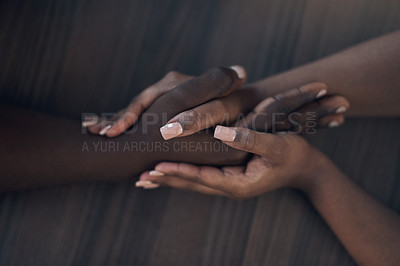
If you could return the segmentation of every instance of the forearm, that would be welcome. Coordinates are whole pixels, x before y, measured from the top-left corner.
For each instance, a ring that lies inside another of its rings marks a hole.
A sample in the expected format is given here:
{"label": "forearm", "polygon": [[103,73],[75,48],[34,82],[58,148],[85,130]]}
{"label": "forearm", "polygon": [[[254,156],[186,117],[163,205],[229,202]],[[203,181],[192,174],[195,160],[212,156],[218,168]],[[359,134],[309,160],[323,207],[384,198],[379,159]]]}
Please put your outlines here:
{"label": "forearm", "polygon": [[[89,181],[116,181],[125,180],[149,166],[152,155],[145,151],[132,148],[130,144],[135,140],[135,136],[131,136],[132,140],[128,142],[126,138],[111,139],[82,133],[79,121],[71,120],[53,116],[38,112],[7,106],[0,106],[0,119],[1,123],[0,138],[2,143],[0,149],[0,156],[1,160],[0,167],[1,176],[0,181],[0,191],[14,190],[66,183],[73,183]],[[126,144],[129,149],[124,150]]]}
{"label": "forearm", "polygon": [[224,165],[235,164],[243,161],[246,157],[246,153],[221,146],[221,143],[205,132],[201,132],[191,136],[165,141],[161,136],[159,129],[163,123],[160,112],[149,110],[149,114],[155,115],[160,118],[155,124],[150,116],[150,121],[139,120],[135,129],[113,139],[88,134],[83,132],[79,121],[62,118],[30,110],[0,104],[0,137],[1,141],[0,152],[0,191],[14,190],[70,183],[78,183],[92,181],[117,181],[126,180],[154,166],[157,162],[166,160],[188,162],[199,164]]}
{"label": "forearm", "polygon": [[355,116],[396,116],[400,115],[400,106],[398,102],[400,98],[400,30],[396,32],[371,40],[355,46],[338,53],[274,76],[259,81],[251,85],[265,92],[264,98],[285,90],[313,81],[320,81],[326,83],[329,88],[329,93],[343,95],[350,101],[351,105],[348,115]]}
{"label": "forearm", "polygon": [[400,219],[399,215],[376,201],[348,178],[331,162],[327,159],[323,159],[319,168],[318,176],[303,190],[318,211],[357,263],[361,265],[398,265],[400,261],[400,256],[399,252],[400,246]]}

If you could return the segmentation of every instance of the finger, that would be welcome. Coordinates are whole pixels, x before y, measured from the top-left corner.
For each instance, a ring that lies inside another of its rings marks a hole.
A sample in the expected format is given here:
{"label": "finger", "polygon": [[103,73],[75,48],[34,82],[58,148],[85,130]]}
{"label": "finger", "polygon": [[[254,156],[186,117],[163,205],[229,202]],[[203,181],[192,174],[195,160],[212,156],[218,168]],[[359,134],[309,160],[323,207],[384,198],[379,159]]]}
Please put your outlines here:
{"label": "finger", "polygon": [[[258,101],[257,92],[253,89],[247,89],[239,90],[234,93],[223,98],[216,99],[184,112],[177,115],[168,121],[167,125],[174,123],[179,123],[183,132],[176,137],[182,137],[190,135],[204,129],[212,127],[218,124],[223,124],[232,122],[238,119],[238,116],[243,113],[247,113],[254,105]],[[246,97],[246,101],[242,100]]]}
{"label": "finger", "polygon": [[328,127],[332,128],[337,127],[343,124],[345,120],[344,116],[341,114],[335,114],[331,115],[328,115],[321,118],[317,120],[317,127],[321,128],[322,127]]}
{"label": "finger", "polygon": [[110,128],[114,121],[118,119],[118,118],[124,111],[124,109],[122,110],[116,114],[110,113],[109,114],[107,113],[103,114],[96,124],[92,125],[87,127],[89,132],[93,134],[105,135]]}
{"label": "finger", "polygon": [[273,134],[257,132],[246,128],[236,127],[225,127],[220,125],[215,128],[214,138],[220,139],[226,144],[233,148],[248,152],[262,156],[268,158],[273,158],[274,156],[278,156],[282,154],[282,149],[285,148],[285,143],[282,137]]}
{"label": "finger", "polygon": [[[150,173],[155,171],[149,171],[151,172],[146,172],[141,175],[140,178],[141,181],[149,181],[156,185],[167,186],[179,189],[192,191],[199,192],[205,194],[215,195],[229,197],[229,194],[223,191],[205,186],[205,185],[198,183],[176,176],[165,175],[161,176],[151,176]],[[147,188],[150,186],[145,183],[143,187]],[[151,187],[152,188],[155,186]]]}
{"label": "finger", "polygon": [[307,104],[295,111],[291,113],[282,121],[276,121],[272,126],[272,132],[280,131],[285,130],[297,131],[301,125],[311,124],[313,120],[314,121],[318,120],[318,119],[328,115],[339,114],[346,112],[349,108],[350,105],[347,99],[341,96],[336,95],[332,96],[329,96],[319,99]]}
{"label": "finger", "polygon": [[[316,133],[318,129],[326,127],[328,127],[332,128],[337,127],[343,124],[345,119],[344,118],[343,114],[335,114],[331,115],[327,115],[317,119],[309,120],[303,124],[297,126],[289,131],[294,134],[307,134],[312,135]],[[277,133],[282,132],[284,131],[280,131]]]}
{"label": "finger", "polygon": [[255,130],[266,132],[272,127],[274,122],[281,120],[289,114],[305,104],[323,96],[327,93],[327,88],[326,84],[318,82],[307,84],[300,87],[289,90],[268,98],[257,105],[253,112],[246,116],[245,120],[241,122],[238,126],[248,127]]}
{"label": "finger", "polygon": [[[197,106],[213,99],[225,96],[242,86],[246,79],[246,73],[244,69],[238,66],[235,66],[230,68],[220,67],[209,70],[198,77],[179,84],[176,88],[167,93],[160,98],[161,103],[160,106],[169,106],[171,107],[166,114],[171,117],[172,115]],[[183,131],[182,126],[178,123],[170,123],[160,129],[162,136],[166,139],[170,139],[180,135]]]}
{"label": "finger", "polygon": [[93,113],[89,113],[91,114],[86,114],[83,116],[82,123],[82,127],[87,127],[95,125],[99,122],[99,119],[97,115]]}
{"label": "finger", "polygon": [[185,75],[175,71],[171,71],[158,82],[147,88],[134,98],[126,109],[112,125],[107,131],[106,135],[109,137],[114,137],[119,135],[126,130],[136,122],[143,112],[153,104],[155,100],[167,92],[171,90],[181,83],[194,78],[191,76]]}
{"label": "finger", "polygon": [[239,178],[244,171],[244,167],[240,166],[236,167],[229,167],[229,171],[225,171],[224,168],[220,169],[214,167],[204,166],[199,166],[183,163],[159,163],[155,168],[156,171],[162,173],[166,175],[175,176],[188,180],[192,182],[199,183],[208,187],[219,190],[223,191],[229,194],[233,191],[240,186]]}
{"label": "finger", "polygon": [[214,167],[204,166],[198,166],[190,164],[184,163],[170,163],[161,163],[155,166],[155,170],[166,175],[177,176],[184,178],[188,180],[208,186],[213,188],[217,188],[220,183],[219,179],[223,178],[223,172],[219,169]]}
{"label": "finger", "polygon": [[99,123],[93,126],[88,127],[88,131],[93,134],[100,135],[104,135],[106,132],[111,126],[111,122],[105,120],[101,120]]}

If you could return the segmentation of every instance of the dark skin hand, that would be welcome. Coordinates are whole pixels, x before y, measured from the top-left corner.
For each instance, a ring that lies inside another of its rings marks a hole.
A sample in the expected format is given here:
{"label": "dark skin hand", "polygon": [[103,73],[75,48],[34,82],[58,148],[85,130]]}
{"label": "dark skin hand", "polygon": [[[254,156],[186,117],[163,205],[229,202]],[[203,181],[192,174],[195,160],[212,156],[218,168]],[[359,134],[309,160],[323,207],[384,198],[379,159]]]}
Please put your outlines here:
{"label": "dark skin hand", "polygon": [[[217,143],[209,134],[200,133],[190,137],[165,143],[161,151],[146,147],[163,141],[159,129],[162,124],[162,117],[168,119],[180,112],[216,97],[221,97],[242,84],[233,70],[222,68],[210,70],[192,81],[182,83],[169,93],[158,98],[146,112],[159,119],[154,123],[148,120],[140,119],[137,124],[137,129],[114,140],[82,133],[81,125],[75,121],[5,105],[1,105],[1,125],[0,136],[2,143],[0,150],[1,163],[0,168],[1,173],[0,186],[2,191],[30,188],[63,183],[106,180],[111,181],[126,180],[130,177],[152,166],[159,160],[184,161],[195,163],[228,164],[238,163],[246,157],[246,153],[240,152],[223,150],[219,152],[209,149],[202,152],[174,152],[174,147],[184,142],[202,142],[210,144]],[[131,147],[145,144],[145,148],[122,149],[127,145]],[[114,148],[106,148],[108,152],[101,152],[100,147],[107,147],[114,146]],[[98,147],[97,152],[94,145]]]}
{"label": "dark skin hand", "polygon": [[[306,87],[299,85],[296,90],[290,91],[291,101],[281,105],[280,99],[287,96],[288,91],[283,91],[272,98],[263,98],[265,93],[263,90],[254,88],[250,86],[236,90],[240,86],[235,86],[226,97],[220,97],[200,104],[176,115],[167,121],[161,129],[164,139],[168,140],[177,137],[184,137],[219,124],[228,124],[235,123],[246,114],[257,104],[262,103],[252,112],[259,113],[257,117],[257,125],[253,128],[262,131],[296,130],[296,124],[305,124],[308,112],[315,112],[318,127],[333,126],[338,126],[344,122],[343,113],[349,109],[349,103],[344,97],[337,95],[326,95],[328,88],[325,83],[313,82]],[[82,123],[91,133],[114,137],[121,135],[127,129],[134,124],[144,111],[155,101],[181,83],[195,78],[172,70],[163,79],[144,90],[132,100],[130,104],[119,112],[111,119],[107,118],[87,117]],[[246,71],[240,66],[232,66],[240,79],[239,83],[243,84],[247,77]],[[273,120],[284,120],[276,124],[276,128],[268,128]],[[289,112],[295,112],[300,115],[288,119]],[[310,94],[302,94],[302,89],[308,89]],[[260,106],[265,106],[269,103],[274,103],[264,110]],[[174,126],[171,131],[165,129],[169,126]],[[306,105],[296,104],[296,100],[301,103]]]}
{"label": "dark skin hand", "polygon": [[[0,136],[4,143],[0,149],[1,164],[0,169],[3,174],[0,180],[0,186],[2,191],[32,188],[57,184],[93,181],[118,181],[125,180],[147,169],[151,169],[158,162],[166,160],[188,162],[197,164],[228,165],[238,164],[247,158],[246,152],[226,148],[222,149],[221,143],[216,140],[208,133],[203,131],[189,136],[164,141],[158,129],[167,121],[183,111],[192,108],[210,100],[227,95],[242,85],[244,80],[239,78],[233,69],[217,67],[196,78],[182,82],[175,88],[159,97],[145,113],[135,126],[135,130],[131,130],[118,138],[112,139],[81,133],[82,127],[75,121],[5,105],[1,106],[1,127]],[[320,91],[326,90],[326,85],[319,83],[315,83],[302,87],[306,96],[300,97],[297,106],[306,106],[314,101]],[[326,103],[316,111],[323,115],[335,112],[336,108],[327,97]],[[183,148],[189,145],[199,143],[205,144],[200,149],[190,150]],[[247,110],[253,102],[242,102],[241,108]],[[161,118],[154,122],[153,117]],[[279,105],[275,105],[276,110],[279,111]],[[148,113],[152,117],[145,119]]]}
{"label": "dark skin hand", "polygon": [[[239,199],[246,199],[284,187],[296,188],[305,194],[334,232],[354,259],[360,265],[399,265],[400,259],[400,216],[396,213],[375,200],[342,173],[326,156],[310,145],[299,136],[288,133],[271,134],[258,132],[243,127],[224,127],[224,130],[217,130],[215,136],[231,147],[254,154],[246,166],[227,166],[220,168],[208,166],[198,166],[185,163],[174,163],[166,162],[158,164],[153,171],[143,173],[140,178],[141,182],[151,182],[156,185],[147,188],[155,188],[159,185]],[[235,136],[232,140],[231,135]]]}
{"label": "dark skin hand", "polygon": [[[274,135],[253,131],[242,127],[222,128],[216,131],[215,137],[231,147],[254,154],[246,166],[227,166],[220,168],[179,163],[164,162],[157,165],[153,171],[147,171],[141,175],[138,185],[145,188],[156,188],[160,186],[167,186],[209,194],[224,196],[236,199],[244,199],[256,196],[281,187],[290,187],[298,189],[305,194],[345,247],[350,254],[359,265],[400,265],[400,216],[374,199],[344,175],[329,159],[298,136],[289,134]],[[265,93],[265,97],[281,91],[284,87],[315,79],[324,80],[331,87],[331,91],[345,95],[352,101],[351,116],[400,116],[399,99],[400,35],[399,31],[354,47],[337,54],[258,82],[249,86]],[[313,108],[312,104],[306,108]]]}

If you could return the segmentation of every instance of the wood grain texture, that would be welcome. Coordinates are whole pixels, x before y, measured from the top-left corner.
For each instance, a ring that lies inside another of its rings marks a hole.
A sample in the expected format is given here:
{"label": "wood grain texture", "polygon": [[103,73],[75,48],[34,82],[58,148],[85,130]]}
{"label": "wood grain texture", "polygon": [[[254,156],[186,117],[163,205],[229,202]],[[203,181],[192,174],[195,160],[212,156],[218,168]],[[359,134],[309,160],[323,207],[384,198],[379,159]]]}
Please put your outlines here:
{"label": "wood grain texture", "polygon": [[[368,39],[400,28],[400,2],[396,0],[311,0],[185,1],[181,0],[115,1],[10,0],[0,2],[0,98],[2,102],[12,103],[64,116],[79,117],[82,112],[115,111],[126,105],[133,96],[172,69],[196,75],[215,65],[243,64],[248,70],[250,81],[300,65]],[[0,195],[0,265],[274,265],[354,265],[353,261],[307,200],[298,192],[284,189],[243,202],[167,189],[142,191],[127,183],[69,186]],[[326,130],[308,138],[312,143],[324,151],[358,184],[385,204],[400,212],[400,157],[399,119],[351,119],[340,129]]]}

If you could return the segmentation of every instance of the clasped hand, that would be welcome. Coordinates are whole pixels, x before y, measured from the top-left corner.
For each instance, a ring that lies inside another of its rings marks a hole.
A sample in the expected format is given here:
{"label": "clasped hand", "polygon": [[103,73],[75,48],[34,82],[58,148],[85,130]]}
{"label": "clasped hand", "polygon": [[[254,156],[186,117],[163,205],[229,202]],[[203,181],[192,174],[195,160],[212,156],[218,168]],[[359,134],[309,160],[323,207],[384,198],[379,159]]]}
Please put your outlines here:
{"label": "clasped hand", "polygon": [[221,167],[202,166],[178,162],[162,162],[157,164],[154,170],[142,173],[136,186],[149,189],[166,186],[240,199],[252,197],[280,187],[301,187],[310,183],[324,155],[307,143],[299,134],[313,134],[318,128],[328,126],[333,127],[342,124],[344,120],[342,113],[348,109],[349,103],[345,98],[335,95],[327,95],[327,85],[316,82],[290,89],[264,99],[260,97],[266,93],[250,85],[244,85],[247,76],[245,70],[239,66],[233,66],[229,68],[214,68],[197,77],[189,76],[173,71],[167,74],[163,79],[149,87],[132,100],[128,107],[122,110],[111,120],[86,120],[82,123],[91,133],[114,137],[118,136],[137,122],[141,115],[145,112],[157,110],[159,106],[164,106],[160,102],[179,107],[166,110],[171,118],[160,129],[160,133],[165,141],[195,134],[200,131],[216,126],[213,137],[221,141],[228,146],[247,153],[242,153],[243,160],[248,157],[247,164]]}

